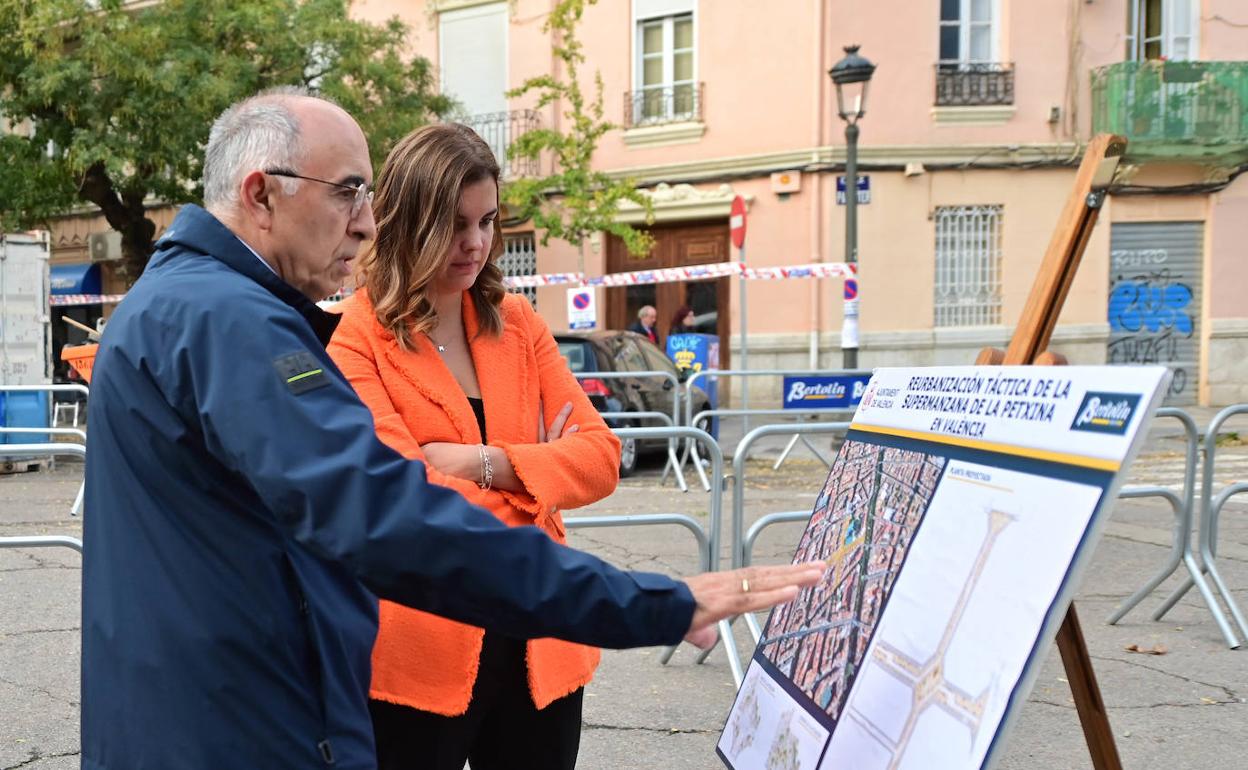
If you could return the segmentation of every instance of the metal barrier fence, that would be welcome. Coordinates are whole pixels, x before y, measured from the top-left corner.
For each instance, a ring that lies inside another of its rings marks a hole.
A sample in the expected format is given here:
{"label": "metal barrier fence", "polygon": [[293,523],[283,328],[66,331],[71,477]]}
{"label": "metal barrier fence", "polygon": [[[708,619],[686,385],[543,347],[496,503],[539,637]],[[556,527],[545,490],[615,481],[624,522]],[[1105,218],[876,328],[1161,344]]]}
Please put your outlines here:
{"label": "metal barrier fence", "polygon": [[[23,392],[45,392],[49,393],[68,392],[80,393],[84,396],[89,397],[89,390],[87,386],[75,383],[67,383],[63,384],[15,385],[0,385],[0,393]],[[59,429],[51,427],[51,418],[48,429],[38,428],[27,429],[21,428],[5,428],[5,430],[15,432],[19,431],[42,434],[55,434],[63,430],[78,430],[76,429]],[[55,406],[50,402],[49,407],[49,419]],[[85,443],[85,432],[82,436]]]}
{"label": "metal barrier fence", "polygon": [[[86,453],[86,445],[66,443],[36,443],[34,444],[0,444],[0,458],[9,457],[52,456],[63,455],[80,457],[85,463]],[[71,507],[71,515],[77,516],[81,511],[83,503],[85,486],[85,481],[79,488],[75,501]],[[44,429],[36,429],[42,433]]]}
{"label": "metal barrier fence", "polygon": [[[812,511],[784,511],[765,515],[755,522],[746,533],[743,543],[743,566],[749,566],[752,562],[752,551],[755,542],[764,529],[776,524],[802,522],[808,521],[812,515]],[[758,643],[762,635],[762,630],[753,613],[745,615],[745,621],[754,643]]]}
{"label": "metal barrier fence", "polygon": [[81,429],[76,428],[40,427],[14,427],[0,426],[0,435],[6,434],[21,435],[71,435],[76,437],[85,443],[86,437],[86,433]]}
{"label": "metal barrier fence", "polygon": [[[1186,448],[1182,496],[1165,487],[1133,487],[1120,490],[1119,499],[1159,497],[1170,503],[1175,515],[1174,541],[1166,565],[1108,618],[1108,623],[1116,623],[1183,563],[1189,577],[1151,617],[1159,621],[1193,585],[1197,586],[1231,649],[1241,644],[1226,618],[1209,583],[1203,578],[1207,573],[1225,601],[1241,632],[1248,638],[1248,624],[1216,567],[1217,524],[1221,509],[1230,498],[1248,491],[1248,481],[1231,484],[1213,496],[1217,430],[1231,417],[1248,413],[1248,403],[1222,409],[1209,425],[1201,447],[1195,421],[1182,409],[1160,408],[1155,416],[1175,418],[1184,426]],[[762,438],[779,435],[797,436],[844,433],[851,427],[849,422],[765,424],[747,433],[735,447],[733,459],[730,558],[732,569],[750,565],[755,542],[765,528],[780,523],[806,521],[811,511],[788,511],[766,514],[744,531],[745,464],[751,447]],[[706,529],[689,515],[673,513],[578,517],[565,519],[566,528],[677,525],[693,533],[701,567],[707,571],[719,569],[723,539],[723,484],[707,485],[710,492],[709,519]],[[675,461],[675,441],[703,445],[711,461],[711,478],[724,479],[723,451],[716,440],[703,430],[669,424],[663,427],[616,428],[612,431],[622,439],[669,439],[669,467]],[[0,456],[73,455],[85,458],[85,446],[76,443],[0,445]],[[66,546],[82,552],[82,541],[68,536],[0,537],[0,548]],[[735,684],[740,687],[745,672],[735,643],[732,617],[717,624]],[[1203,449],[1204,461],[1200,502],[1201,508],[1198,549],[1191,542],[1198,449]],[[677,397],[672,418],[661,412],[604,413],[604,418],[621,419],[651,418],[670,423],[679,418]],[[639,373],[584,373],[577,378],[654,376],[677,381],[667,372]],[[754,616],[747,614],[744,620],[755,643],[762,633]],[[790,414],[813,411],[825,414],[830,410],[723,410],[745,412]],[[59,390],[87,390],[79,385],[44,387]],[[696,662],[703,663],[714,647],[701,652]],[[675,470],[683,491],[688,491],[677,464]],[[675,650],[673,646],[660,659],[666,665]],[[29,390],[42,388],[4,386],[0,390]],[[54,429],[31,428],[30,432],[51,433]],[[81,488],[73,513],[81,509]],[[699,412],[699,421],[716,410]],[[702,372],[692,376],[686,385],[691,386]],[[764,375],[791,372],[759,371]]]}
{"label": "metal barrier fence", "polygon": [[[1204,437],[1205,462],[1202,489],[1199,558],[1192,543],[1192,528],[1196,503],[1195,480],[1199,460],[1200,436],[1194,420],[1186,411],[1174,408],[1160,408],[1155,417],[1177,419],[1183,427],[1185,443],[1184,481],[1181,494],[1164,487],[1130,487],[1120,490],[1119,499],[1162,498],[1170,504],[1174,512],[1173,544],[1166,564],[1153,578],[1123,602],[1106,621],[1115,624],[1183,564],[1188,573],[1187,581],[1154,613],[1153,618],[1159,621],[1191,585],[1196,585],[1229,647],[1236,650],[1241,644],[1204,575],[1208,573],[1222,595],[1242,633],[1248,638],[1243,616],[1217,570],[1216,561],[1217,524],[1221,509],[1230,498],[1248,492],[1248,482],[1231,484],[1211,499],[1217,430],[1231,416],[1248,413],[1248,404],[1224,409],[1212,422]],[[804,433],[834,433],[848,430],[849,423],[816,423],[804,426],[782,425],[763,426],[747,434],[738,445],[733,457],[732,567],[747,566],[751,563],[753,546],[764,529],[775,524],[806,521],[812,514],[808,511],[782,511],[761,516],[743,535],[744,516],[745,462],[750,446],[760,438],[800,430]],[[761,630],[751,614],[745,620],[756,643],[761,636]]]}
{"label": "metal barrier fence", "polygon": [[78,392],[85,396],[89,396],[89,388],[84,385],[75,383],[59,384],[23,385],[0,385],[0,392],[48,392],[52,393],[61,392]]}
{"label": "metal barrier fence", "polygon": [[[656,420],[664,424],[663,427],[676,427],[671,416],[663,412],[647,411],[638,412],[600,412],[600,416],[605,420]],[[635,468],[640,451],[637,445],[637,439],[629,439],[621,442],[621,476],[625,467]],[[676,462],[676,443],[675,439],[669,439],[667,451],[668,463],[661,481],[661,485],[665,482],[668,469]],[[678,485],[682,492],[688,492],[688,487],[682,474],[676,477]],[[626,460],[631,452],[632,456],[630,460]]]}
{"label": "metal barrier fence", "polygon": [[[1188,413],[1180,409],[1166,407],[1156,411],[1156,417],[1177,419],[1184,429],[1185,447],[1184,477],[1181,497],[1165,487],[1128,487],[1120,490],[1119,499],[1137,499],[1151,497],[1161,497],[1171,504],[1175,517],[1172,546],[1167,562],[1159,572],[1123,602],[1105,621],[1109,624],[1115,624],[1183,564],[1187,570],[1189,578],[1198,588],[1229,647],[1235,649],[1240,645],[1212,591],[1203,576],[1200,563],[1192,546],[1192,529],[1195,500],[1196,473],[1199,462],[1200,438],[1196,423]],[[1154,620],[1160,620],[1166,609],[1160,609],[1152,615]]]}
{"label": "metal barrier fence", "polygon": [[[85,448],[86,435],[84,430],[73,428],[0,427],[0,435],[69,435],[79,439]],[[71,508],[71,515],[78,515],[81,511],[85,490],[85,477],[79,488],[75,500]],[[53,470],[56,462],[53,458]]]}
{"label": "metal barrier fence", "polygon": [[[763,425],[747,433],[738,444],[733,456],[733,509],[732,513],[733,543],[733,567],[748,566],[751,560],[753,543],[766,527],[779,523],[802,520],[797,517],[798,512],[792,511],[764,516],[752,526],[748,532],[744,531],[745,464],[750,446],[763,438],[776,435],[787,435],[793,432],[795,425]],[[850,422],[800,424],[800,433],[793,435],[842,434],[849,430]],[[761,630],[753,614],[746,613],[745,622],[755,644],[761,637]],[[805,511],[804,518],[809,520],[812,511]]]}
{"label": "metal barrier fence", "polygon": [[[682,396],[679,379],[671,372],[654,370],[654,371],[620,372],[573,372],[573,376],[578,380],[599,379],[660,379],[670,384],[670,388],[665,385],[664,390],[671,390],[673,397],[670,424],[674,426],[681,425],[680,403]],[[668,470],[673,471],[678,485],[683,493],[688,491],[688,486],[684,477],[677,454],[676,442],[674,438],[669,441],[668,454],[668,463],[660,483],[665,483]],[[605,420],[608,414],[619,418],[627,418],[628,414],[639,417],[644,413],[634,412],[629,413],[609,412],[603,414]]]}
{"label": "metal barrier fence", "polygon": [[[810,369],[806,370],[758,369],[743,370],[703,370],[692,375],[685,381],[685,397],[686,407],[685,424],[695,428],[698,421],[718,416],[743,418],[748,429],[750,417],[783,415],[794,416],[826,416],[843,414],[853,409],[839,410],[818,408],[705,410],[698,414],[696,421],[692,411],[692,400],[689,396],[694,386],[701,380],[716,379],[730,377],[782,377],[786,376],[805,377],[828,376],[870,376],[870,370],[828,370]],[[709,481],[701,469],[701,462],[694,447],[687,446],[681,458],[681,463],[691,459],[698,470],[705,490],[710,488]],[[787,457],[800,432],[793,431],[794,438],[784,451],[776,467]],[[809,448],[822,460],[822,455],[813,447]]]}
{"label": "metal barrier fence", "polygon": [[[791,435],[796,428],[803,434],[829,434],[842,433],[848,430],[850,423],[846,422],[831,423],[812,423],[795,426],[791,424],[766,425],[753,429],[740,440],[733,454],[733,496],[731,526],[731,568],[747,566],[749,558],[746,548],[746,535],[744,531],[744,497],[746,473],[745,464],[750,446],[762,438],[777,435]],[[731,631],[731,624],[736,618],[727,620],[727,633],[721,628],[721,637],[733,657],[736,653],[735,638]],[[756,643],[761,632],[753,615],[746,613],[745,622]],[[751,545],[760,530],[768,524],[755,524],[749,541]],[[698,662],[704,661],[714,647],[699,654]],[[738,678],[735,682],[739,688],[742,680]],[[805,516],[810,517],[810,512],[806,512]]]}
{"label": "metal barrier fence", "polygon": [[[705,571],[718,570],[720,553],[722,546],[722,485],[710,493],[708,528],[704,530],[696,520],[684,514],[666,513],[566,518],[564,522],[566,528],[637,526],[672,524],[682,526],[694,533],[699,549],[700,563]],[[619,428],[612,431],[622,439],[643,439],[666,438],[694,441],[704,444],[711,458],[713,476],[723,478],[723,455],[716,440],[705,432],[686,427],[676,426],[668,428]],[[742,663],[734,645],[726,645],[730,670],[738,686],[743,679]],[[718,625],[722,637],[731,638],[731,625],[725,620]],[[669,647],[659,661],[666,665],[677,647]],[[701,664],[707,656],[703,655],[697,659]]]}
{"label": "metal barrier fence", "polygon": [[[786,409],[717,409],[700,411],[693,417],[690,427],[697,427],[702,423],[716,417],[740,417],[746,420],[754,416],[778,416],[817,417],[851,417],[854,409],[801,408]],[[773,466],[773,470],[778,470],[797,442],[801,441],[826,467],[830,467],[830,461],[815,447],[806,440],[805,434],[799,431],[793,432],[789,442]],[[769,425],[788,425],[792,427],[801,426],[801,421],[791,423],[769,423]]]}
{"label": "metal barrier fence", "polygon": [[14,536],[0,537],[0,549],[7,548],[58,547],[69,547],[81,554],[83,550],[83,544],[81,540],[68,536],[46,535],[48,536]]}
{"label": "metal barrier fence", "polygon": [[[1216,505],[1213,492],[1218,430],[1230,417],[1248,413],[1248,404],[1237,404],[1225,408],[1214,417],[1205,431],[1203,443],[1204,464],[1202,470],[1202,478],[1200,504],[1201,515],[1198,548],[1201,562],[1200,573],[1207,574],[1217,589],[1239,628],[1240,633],[1248,638],[1248,622],[1218,570],[1216,559],[1218,519],[1222,505],[1231,497],[1243,490],[1243,483],[1232,484],[1220,493]],[[1155,620],[1163,617],[1197,582],[1193,573],[1165,600],[1154,616]]]}

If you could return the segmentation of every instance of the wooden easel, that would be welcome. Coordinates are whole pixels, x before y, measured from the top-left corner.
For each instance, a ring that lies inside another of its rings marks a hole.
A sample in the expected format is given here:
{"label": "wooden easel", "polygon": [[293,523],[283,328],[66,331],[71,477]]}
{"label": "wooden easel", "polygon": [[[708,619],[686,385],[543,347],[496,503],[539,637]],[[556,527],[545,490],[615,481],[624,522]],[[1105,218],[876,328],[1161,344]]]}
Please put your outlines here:
{"label": "wooden easel", "polygon": [[[979,353],[976,363],[980,365],[1022,364],[1059,365],[1067,363],[1064,357],[1046,349],[1099,213],[1105,192],[1126,146],[1126,139],[1117,135],[1099,134],[1090,142],[1078,171],[1073,189],[1060,218],[1016,329],[1006,351],[987,347]],[[1094,768],[1098,770],[1122,770],[1121,763],[1073,601],[1056,637]]]}

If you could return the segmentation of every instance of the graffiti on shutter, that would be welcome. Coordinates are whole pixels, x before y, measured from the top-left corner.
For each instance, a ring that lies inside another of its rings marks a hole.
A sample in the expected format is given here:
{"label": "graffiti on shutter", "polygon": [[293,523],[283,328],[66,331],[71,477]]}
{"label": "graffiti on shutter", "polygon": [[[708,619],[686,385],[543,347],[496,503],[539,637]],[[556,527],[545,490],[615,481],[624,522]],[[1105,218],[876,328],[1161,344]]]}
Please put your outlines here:
{"label": "graffiti on shutter", "polygon": [[1107,359],[1110,364],[1165,364],[1175,372],[1165,403],[1176,405],[1194,404],[1197,398],[1199,367],[1199,324],[1201,316],[1201,275],[1203,222],[1173,222],[1169,223],[1115,223],[1111,229],[1109,297],[1107,305],[1110,330]]}

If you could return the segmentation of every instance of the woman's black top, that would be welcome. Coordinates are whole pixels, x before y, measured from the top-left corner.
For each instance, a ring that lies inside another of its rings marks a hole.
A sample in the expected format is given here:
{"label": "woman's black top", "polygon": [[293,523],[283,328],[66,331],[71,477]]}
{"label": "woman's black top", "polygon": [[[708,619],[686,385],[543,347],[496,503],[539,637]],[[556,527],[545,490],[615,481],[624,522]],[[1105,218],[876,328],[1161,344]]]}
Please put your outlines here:
{"label": "woman's black top", "polygon": [[485,417],[483,401],[481,398],[468,397],[469,402],[475,415],[480,431],[482,443],[487,443]]}

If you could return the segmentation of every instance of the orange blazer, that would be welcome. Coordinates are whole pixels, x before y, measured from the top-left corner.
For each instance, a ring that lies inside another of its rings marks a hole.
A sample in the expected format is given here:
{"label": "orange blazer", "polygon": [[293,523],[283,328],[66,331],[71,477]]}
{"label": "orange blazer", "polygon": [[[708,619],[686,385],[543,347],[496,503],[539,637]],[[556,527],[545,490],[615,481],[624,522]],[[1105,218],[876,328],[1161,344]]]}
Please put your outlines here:
{"label": "orange blazer", "polygon": [[[522,295],[506,295],[501,308],[504,325],[501,337],[481,336],[475,307],[466,293],[463,300],[463,318],[483,399],[489,444],[504,449],[524,487],[523,491],[480,490],[475,482],[443,474],[430,465],[427,469],[429,481],[453,489],[511,526],[537,525],[558,542],[567,541],[559,509],[580,507],[610,495],[618,481],[620,445],[570,372],[547,327]],[[339,305],[343,316],[329,347],[330,354],[372,413],[379,438],[406,457],[425,460],[419,445],[431,442],[481,443],[481,437],[474,413],[462,389],[426,335],[416,335],[408,352],[400,349],[393,335],[380,326],[365,292],[360,291]],[[382,600],[380,604],[380,626],[372,657],[373,669],[370,693],[372,698],[449,716],[463,714],[471,701],[484,630]],[[599,661],[598,649],[553,639],[529,640],[527,652],[529,691],[539,709],[587,684]],[[568,424],[579,424],[578,432],[553,441],[537,443],[539,401],[548,426],[564,403],[574,404]]]}

